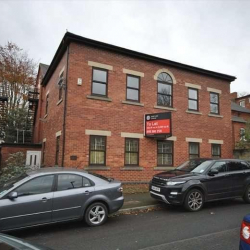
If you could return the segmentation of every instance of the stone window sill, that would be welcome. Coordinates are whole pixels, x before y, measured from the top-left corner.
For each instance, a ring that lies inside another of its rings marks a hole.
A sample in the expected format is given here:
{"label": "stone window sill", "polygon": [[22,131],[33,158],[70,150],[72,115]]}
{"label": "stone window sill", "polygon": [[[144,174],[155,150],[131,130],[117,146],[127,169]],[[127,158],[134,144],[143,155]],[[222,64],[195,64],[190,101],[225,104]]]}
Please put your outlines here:
{"label": "stone window sill", "polygon": [[63,100],[61,98],[57,103],[56,105],[58,106]]}
{"label": "stone window sill", "polygon": [[202,113],[197,111],[186,110],[186,113],[194,114],[198,115],[202,115]]}
{"label": "stone window sill", "polygon": [[120,170],[125,171],[140,171],[144,170],[144,168],[139,166],[125,166],[121,168],[120,169]]}
{"label": "stone window sill", "polygon": [[83,169],[88,171],[95,170],[99,170],[106,171],[110,170],[110,167],[106,166],[95,166],[91,165],[93,166],[89,165],[91,166],[87,166]]}
{"label": "stone window sill", "polygon": [[91,95],[87,95],[87,99],[91,99],[103,101],[111,102],[113,100],[111,98],[98,96]]}
{"label": "stone window sill", "polygon": [[166,166],[157,166],[153,168],[155,169],[153,170],[167,170],[165,171],[170,170],[172,170],[176,168],[174,167],[168,166],[170,167]]}
{"label": "stone window sill", "polygon": [[122,101],[122,104],[132,105],[139,106],[145,106],[143,105],[145,104],[136,102],[128,101]]}
{"label": "stone window sill", "polygon": [[175,108],[167,107],[155,105],[154,108],[156,109],[160,109],[172,111],[177,111],[177,109]]}
{"label": "stone window sill", "polygon": [[208,116],[213,117],[219,118],[223,118],[223,116],[221,115],[212,114],[208,114]]}

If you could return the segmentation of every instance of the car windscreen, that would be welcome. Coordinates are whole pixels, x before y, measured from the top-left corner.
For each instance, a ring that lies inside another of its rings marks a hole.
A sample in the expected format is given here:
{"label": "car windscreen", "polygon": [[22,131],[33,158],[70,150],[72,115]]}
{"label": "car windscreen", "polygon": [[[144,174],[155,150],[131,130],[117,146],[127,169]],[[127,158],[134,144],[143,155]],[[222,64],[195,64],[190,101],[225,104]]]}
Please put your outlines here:
{"label": "car windscreen", "polygon": [[203,162],[204,162],[204,160],[198,159],[192,159],[194,160],[190,160],[185,162],[175,169],[181,171],[190,172],[198,166]]}
{"label": "car windscreen", "polygon": [[199,165],[194,169],[190,172],[194,173],[200,173],[200,174],[202,173],[211,165],[212,161],[210,160],[206,161],[205,161]]}
{"label": "car windscreen", "polygon": [[17,182],[25,178],[26,176],[27,178],[27,174],[23,174],[23,175],[16,177],[13,178],[1,184],[0,185],[0,195],[4,192],[8,190]]}

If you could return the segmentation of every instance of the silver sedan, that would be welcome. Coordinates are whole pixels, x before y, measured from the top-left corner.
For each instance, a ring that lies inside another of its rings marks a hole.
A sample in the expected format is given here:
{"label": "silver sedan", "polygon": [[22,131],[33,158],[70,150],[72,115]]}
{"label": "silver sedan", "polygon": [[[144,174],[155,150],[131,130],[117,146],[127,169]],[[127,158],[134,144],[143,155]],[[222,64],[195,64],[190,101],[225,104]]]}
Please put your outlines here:
{"label": "silver sedan", "polygon": [[120,182],[103,176],[75,169],[59,168],[43,168],[36,171],[29,172],[23,176],[17,178],[6,183],[0,187],[0,231],[4,231],[66,221],[73,220],[79,220],[84,219],[89,226],[97,226],[103,224],[106,220],[109,213],[113,213],[119,210],[123,206],[124,199]]}

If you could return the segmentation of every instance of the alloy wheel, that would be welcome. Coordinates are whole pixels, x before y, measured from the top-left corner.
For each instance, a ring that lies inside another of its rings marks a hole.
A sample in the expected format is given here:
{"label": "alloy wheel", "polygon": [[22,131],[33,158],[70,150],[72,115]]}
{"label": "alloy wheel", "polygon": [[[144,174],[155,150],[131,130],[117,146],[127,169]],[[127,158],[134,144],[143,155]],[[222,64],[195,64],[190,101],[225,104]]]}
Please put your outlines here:
{"label": "alloy wheel", "polygon": [[189,206],[191,210],[195,211],[200,209],[203,204],[203,198],[201,193],[196,191],[192,192],[191,192],[188,198],[188,206]]}
{"label": "alloy wheel", "polygon": [[94,224],[97,225],[101,223],[102,223],[102,222],[105,218],[106,214],[104,213],[106,213],[103,207],[99,205],[95,206],[89,211],[89,221]]}

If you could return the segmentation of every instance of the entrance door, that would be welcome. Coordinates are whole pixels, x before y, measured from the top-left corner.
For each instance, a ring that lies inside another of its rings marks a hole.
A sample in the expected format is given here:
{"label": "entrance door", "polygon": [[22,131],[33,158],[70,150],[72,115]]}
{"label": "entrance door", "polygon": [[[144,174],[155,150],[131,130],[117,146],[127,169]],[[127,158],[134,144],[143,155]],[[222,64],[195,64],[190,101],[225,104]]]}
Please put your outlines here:
{"label": "entrance door", "polygon": [[26,158],[26,166],[28,166],[34,168],[40,168],[41,158],[41,152],[39,151],[27,151]]}

